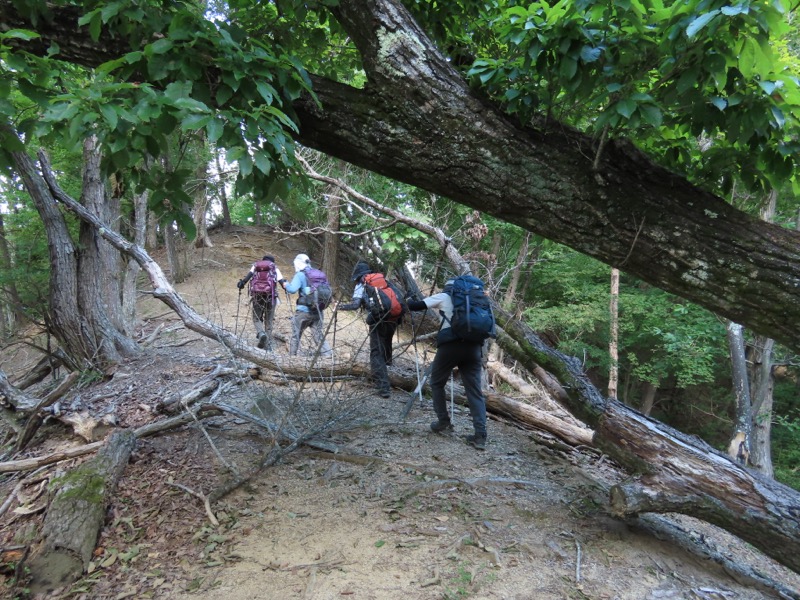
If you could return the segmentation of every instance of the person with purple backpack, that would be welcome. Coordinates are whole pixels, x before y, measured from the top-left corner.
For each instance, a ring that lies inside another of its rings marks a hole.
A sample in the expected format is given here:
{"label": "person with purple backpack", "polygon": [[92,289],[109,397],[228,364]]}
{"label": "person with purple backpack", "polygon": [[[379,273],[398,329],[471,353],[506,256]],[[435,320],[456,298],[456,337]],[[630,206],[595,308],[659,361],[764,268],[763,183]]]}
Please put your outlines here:
{"label": "person with purple backpack", "polygon": [[323,311],[331,303],[331,289],[324,272],[311,266],[309,257],[305,254],[298,254],[294,260],[294,267],[296,272],[291,282],[285,284],[284,289],[289,294],[298,293],[297,307],[292,322],[292,335],[289,354],[295,357],[298,353],[303,332],[310,327],[314,341],[322,356],[330,356],[331,352],[330,347],[324,339],[324,328]]}
{"label": "person with purple backpack", "polygon": [[275,308],[278,302],[277,284],[284,286],[286,281],[275,263],[274,257],[266,254],[261,260],[254,263],[247,275],[237,282],[237,288],[241,291],[248,282],[251,301],[252,318],[258,340],[258,347],[271,352],[272,346],[272,330]]}

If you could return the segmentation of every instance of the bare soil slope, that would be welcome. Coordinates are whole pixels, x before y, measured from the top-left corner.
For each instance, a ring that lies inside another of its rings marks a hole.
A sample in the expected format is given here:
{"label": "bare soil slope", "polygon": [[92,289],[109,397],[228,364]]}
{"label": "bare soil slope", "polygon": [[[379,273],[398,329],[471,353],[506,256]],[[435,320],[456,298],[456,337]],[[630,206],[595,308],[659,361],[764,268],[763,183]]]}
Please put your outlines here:
{"label": "bare soil slope", "polygon": [[[395,389],[390,399],[380,399],[367,382],[354,377],[332,382],[303,382],[277,377],[269,381],[244,381],[229,387],[217,398],[299,433],[341,415],[331,432],[318,436],[340,448],[336,455],[301,446],[211,507],[219,525],[213,525],[200,500],[173,484],[207,495],[233,475],[251,472],[270,446],[266,433],[245,418],[219,417],[158,437],[141,440],[110,507],[89,574],[68,589],[35,592],[35,598],[151,598],[229,600],[262,599],[550,599],[771,598],[770,593],[734,579],[721,568],[609,517],[604,510],[606,485],[622,476],[606,458],[589,449],[575,450],[551,442],[547,436],[492,419],[489,424],[490,445],[482,454],[459,438],[471,429],[468,413],[455,407],[455,435],[435,435],[427,429],[433,417],[428,398],[402,423],[398,417],[409,393]],[[165,306],[145,296],[141,302],[142,340],[151,339],[140,358],[119,366],[111,378],[88,383],[64,399],[64,407],[91,415],[113,414],[119,427],[135,427],[162,417],[154,412],[159,401],[184,392],[219,364],[244,366],[216,343],[186,330]],[[176,288],[201,314],[241,334],[248,343],[255,341],[244,294],[240,297],[234,284],[265,251],[274,254],[285,276],[291,277],[293,255],[307,249],[300,238],[282,238],[249,228],[212,236],[214,248],[192,251],[193,276]],[[49,479],[78,461],[60,463],[27,480],[0,521],[0,544],[5,548],[30,544],[43,513]],[[800,578],[715,528],[675,516],[704,543],[798,591]],[[341,314],[329,334],[339,361],[364,355],[365,326],[356,313]],[[42,430],[26,455],[82,444],[64,424],[53,421]],[[5,354],[0,365],[14,380],[37,358],[19,350]],[[27,597],[23,587],[14,585],[14,565],[6,565],[4,597]],[[275,317],[278,336],[288,336],[291,310],[284,301]],[[408,349],[397,357],[393,369],[414,373],[414,352]],[[1,484],[4,499],[20,481],[10,477]],[[49,380],[28,391],[41,394],[54,384]],[[287,353],[286,344],[276,342],[276,353]]]}

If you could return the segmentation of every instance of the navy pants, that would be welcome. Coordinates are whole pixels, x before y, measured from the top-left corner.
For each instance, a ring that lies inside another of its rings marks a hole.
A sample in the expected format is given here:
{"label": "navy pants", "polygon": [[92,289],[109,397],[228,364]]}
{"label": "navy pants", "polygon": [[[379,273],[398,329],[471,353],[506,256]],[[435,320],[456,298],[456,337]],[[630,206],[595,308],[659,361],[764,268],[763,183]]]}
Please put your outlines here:
{"label": "navy pants", "polygon": [[433,362],[430,381],[434,411],[440,421],[450,421],[447,409],[445,386],[453,369],[457,366],[464,386],[473,423],[475,434],[479,436],[486,436],[486,404],[481,389],[482,355],[482,344],[460,340],[443,344],[439,346]]}

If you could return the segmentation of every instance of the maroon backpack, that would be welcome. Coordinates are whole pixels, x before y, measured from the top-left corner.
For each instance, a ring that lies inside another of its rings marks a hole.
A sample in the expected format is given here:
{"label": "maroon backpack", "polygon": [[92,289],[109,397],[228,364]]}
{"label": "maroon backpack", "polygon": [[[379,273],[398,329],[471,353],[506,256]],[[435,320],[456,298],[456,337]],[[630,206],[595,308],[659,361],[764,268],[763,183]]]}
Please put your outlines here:
{"label": "maroon backpack", "polygon": [[273,262],[266,260],[259,260],[254,265],[254,273],[249,284],[249,288],[251,296],[268,296],[274,304],[277,295],[276,286],[277,282],[276,267]]}

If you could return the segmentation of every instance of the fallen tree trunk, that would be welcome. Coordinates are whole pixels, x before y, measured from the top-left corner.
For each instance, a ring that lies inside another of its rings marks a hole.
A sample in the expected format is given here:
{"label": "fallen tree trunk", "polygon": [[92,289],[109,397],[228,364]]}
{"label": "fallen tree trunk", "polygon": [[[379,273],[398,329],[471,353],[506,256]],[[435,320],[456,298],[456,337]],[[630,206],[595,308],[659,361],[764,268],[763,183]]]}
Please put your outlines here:
{"label": "fallen tree trunk", "polygon": [[124,470],[135,444],[135,435],[128,430],[113,433],[95,457],[70,472],[58,481],[60,487],[48,509],[42,529],[41,540],[27,562],[32,578],[32,588],[36,591],[50,590],[70,583],[82,575],[90,560],[104,519],[108,500]]}
{"label": "fallen tree trunk", "polygon": [[549,347],[528,327],[512,318],[509,313],[496,308],[497,321],[517,344],[509,346],[517,359],[529,364],[534,362],[555,374],[564,385],[566,407],[594,429],[593,445],[613,457],[632,477],[611,490],[611,507],[619,515],[630,516],[648,512],[659,513],[675,512],[699,518],[729,531],[794,571],[800,572],[800,494],[793,489],[743,468],[698,438],[688,436],[614,400],[604,398],[583,373],[580,362]]}

